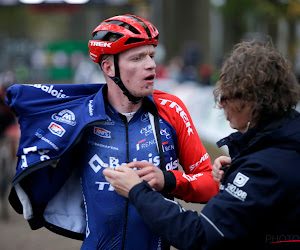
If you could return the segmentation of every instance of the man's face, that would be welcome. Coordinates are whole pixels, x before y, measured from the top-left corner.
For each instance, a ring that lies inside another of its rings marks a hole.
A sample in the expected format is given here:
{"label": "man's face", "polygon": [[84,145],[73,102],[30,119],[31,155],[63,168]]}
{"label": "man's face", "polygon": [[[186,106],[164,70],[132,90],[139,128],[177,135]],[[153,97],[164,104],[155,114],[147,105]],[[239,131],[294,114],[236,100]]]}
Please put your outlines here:
{"label": "man's face", "polygon": [[133,48],[120,53],[119,58],[119,66],[121,79],[127,89],[128,89],[130,93],[136,97],[142,97],[153,94],[154,89],[154,85],[155,73],[156,65],[154,61],[155,50],[153,45],[144,45],[137,47]]}

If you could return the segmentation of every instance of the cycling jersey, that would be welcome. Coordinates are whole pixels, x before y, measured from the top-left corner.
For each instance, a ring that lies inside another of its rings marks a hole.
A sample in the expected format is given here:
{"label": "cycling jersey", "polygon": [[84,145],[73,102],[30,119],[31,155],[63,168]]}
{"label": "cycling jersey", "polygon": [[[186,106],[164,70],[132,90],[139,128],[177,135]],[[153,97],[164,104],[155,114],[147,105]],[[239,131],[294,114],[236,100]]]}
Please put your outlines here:
{"label": "cycling jersey", "polygon": [[[161,168],[172,172],[176,184],[171,193],[188,201],[196,201],[205,202],[218,192],[218,185],[212,180],[210,159],[201,142],[184,104],[175,96],[156,90],[152,96],[145,97],[142,106],[129,122],[106,101],[103,94],[103,85],[94,84],[86,85],[40,85],[14,85],[8,90],[7,103],[17,112],[22,132],[18,154],[19,160],[10,197],[10,201],[15,210],[23,213],[33,229],[44,226],[53,231],[74,238],[81,238],[83,233],[86,233],[82,249],[146,249],[158,249],[165,246],[158,236],[150,232],[128,200],[118,195],[104,178],[102,172],[105,167],[114,168],[132,161],[148,161]],[[179,163],[184,168],[185,174],[178,170]],[[83,197],[81,192],[82,185]]]}

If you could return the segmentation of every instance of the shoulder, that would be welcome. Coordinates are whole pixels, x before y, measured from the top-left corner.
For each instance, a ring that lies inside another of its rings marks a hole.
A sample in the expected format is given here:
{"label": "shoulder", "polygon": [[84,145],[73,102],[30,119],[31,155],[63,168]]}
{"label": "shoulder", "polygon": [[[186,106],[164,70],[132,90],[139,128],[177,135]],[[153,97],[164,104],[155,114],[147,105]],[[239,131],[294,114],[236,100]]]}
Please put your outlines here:
{"label": "shoulder", "polygon": [[185,109],[185,105],[184,104],[180,98],[176,96],[159,90],[155,90],[153,94],[153,99],[157,106],[158,105],[160,107],[168,107],[172,108],[180,106],[181,107]]}
{"label": "shoulder", "polygon": [[[262,183],[267,183],[276,181],[281,183],[282,182],[288,182],[288,179],[292,180],[297,167],[300,160],[300,155],[295,151],[273,147],[265,147],[265,148],[249,154],[239,157],[233,161],[230,168],[233,167],[234,170],[231,175],[233,178],[239,171],[255,180],[261,180]],[[295,178],[299,181],[299,177]]]}

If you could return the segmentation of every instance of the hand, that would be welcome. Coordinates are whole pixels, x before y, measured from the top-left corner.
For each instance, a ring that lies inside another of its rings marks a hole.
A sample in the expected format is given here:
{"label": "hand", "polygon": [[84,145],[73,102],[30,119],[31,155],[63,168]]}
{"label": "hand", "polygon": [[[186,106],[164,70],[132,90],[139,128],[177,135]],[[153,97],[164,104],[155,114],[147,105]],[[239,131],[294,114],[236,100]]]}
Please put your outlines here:
{"label": "hand", "polygon": [[222,179],[224,175],[224,171],[220,169],[222,168],[221,167],[230,165],[231,161],[231,158],[227,156],[221,156],[217,158],[216,158],[213,165],[212,170],[213,179],[218,182],[220,182]]}
{"label": "hand", "polygon": [[117,193],[124,196],[128,198],[131,188],[142,181],[139,177],[134,170],[126,166],[120,166],[114,170],[107,168],[103,170],[103,174],[104,174],[106,180],[111,183]]}
{"label": "hand", "polygon": [[161,169],[160,169],[152,163],[146,162],[135,161],[125,165],[131,168],[141,168],[135,171],[141,179],[147,181],[149,185],[157,191],[161,191],[163,188],[165,183],[164,176],[164,175]]}

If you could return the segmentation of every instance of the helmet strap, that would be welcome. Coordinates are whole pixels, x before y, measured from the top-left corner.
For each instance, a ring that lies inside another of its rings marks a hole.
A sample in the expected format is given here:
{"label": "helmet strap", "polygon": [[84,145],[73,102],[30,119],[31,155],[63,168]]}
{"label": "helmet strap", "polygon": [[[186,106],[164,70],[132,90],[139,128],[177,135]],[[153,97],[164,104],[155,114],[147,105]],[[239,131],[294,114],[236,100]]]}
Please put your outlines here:
{"label": "helmet strap", "polygon": [[113,57],[114,57],[114,61],[115,75],[114,77],[110,77],[119,87],[123,92],[123,93],[129,100],[130,101],[134,104],[138,104],[143,98],[144,97],[136,97],[131,94],[125,86],[122,81],[120,77],[120,74],[118,62],[118,54],[114,54]]}

